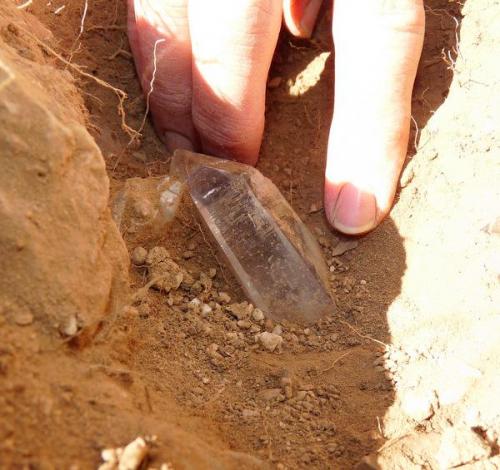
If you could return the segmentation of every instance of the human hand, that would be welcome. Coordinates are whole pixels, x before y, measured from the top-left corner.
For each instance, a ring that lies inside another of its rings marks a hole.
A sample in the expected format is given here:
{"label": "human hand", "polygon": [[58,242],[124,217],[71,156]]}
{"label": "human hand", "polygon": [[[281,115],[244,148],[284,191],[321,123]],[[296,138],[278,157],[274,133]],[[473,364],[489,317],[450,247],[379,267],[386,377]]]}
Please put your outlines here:
{"label": "human hand", "polygon": [[[322,0],[129,0],[129,38],[143,90],[148,93],[155,65],[154,91],[150,94],[150,108],[157,133],[170,151],[180,148],[195,150],[252,164],[256,163],[263,135],[266,83],[283,16],[289,30],[296,36],[307,37],[311,35]],[[335,50],[334,114],[329,137],[325,184],[325,213],[332,226],[345,234],[361,234],[375,228],[390,210],[407,149],[411,112],[411,95],[423,41],[425,17],[422,0],[334,0],[333,35]]]}

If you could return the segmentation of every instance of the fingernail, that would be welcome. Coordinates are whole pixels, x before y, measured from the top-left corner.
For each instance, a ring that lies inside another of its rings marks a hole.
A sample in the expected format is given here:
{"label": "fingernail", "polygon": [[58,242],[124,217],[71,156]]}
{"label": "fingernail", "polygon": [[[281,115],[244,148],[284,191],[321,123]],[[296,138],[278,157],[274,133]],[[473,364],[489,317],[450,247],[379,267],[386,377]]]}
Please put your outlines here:
{"label": "fingernail", "polygon": [[371,230],[376,226],[377,212],[377,205],[375,196],[373,194],[361,191],[352,184],[347,183],[341,189],[330,220],[334,228],[345,234],[352,235],[362,234]]}
{"label": "fingernail", "polygon": [[189,151],[193,151],[194,147],[190,140],[184,136],[176,132],[170,131],[164,132],[164,142],[166,146],[168,151],[172,153],[173,152],[178,149],[188,150]]}
{"label": "fingernail", "polygon": [[322,0],[309,0],[304,7],[300,26],[304,36],[308,38],[311,37],[315,26],[318,15],[322,2]]}

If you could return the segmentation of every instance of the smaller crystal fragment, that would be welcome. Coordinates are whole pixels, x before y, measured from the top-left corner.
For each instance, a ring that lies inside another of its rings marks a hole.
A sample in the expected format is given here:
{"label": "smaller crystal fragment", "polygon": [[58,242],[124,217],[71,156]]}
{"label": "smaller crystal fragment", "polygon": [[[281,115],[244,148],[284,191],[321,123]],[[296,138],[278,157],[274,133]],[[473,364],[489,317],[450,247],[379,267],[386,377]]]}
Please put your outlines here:
{"label": "smaller crystal fragment", "polygon": [[169,176],[165,177],[131,178],[126,181],[121,191],[115,196],[112,206],[112,213],[116,224],[122,233],[126,233],[130,236],[154,238],[161,234],[166,224],[174,220],[181,201],[184,185],[179,181]]}

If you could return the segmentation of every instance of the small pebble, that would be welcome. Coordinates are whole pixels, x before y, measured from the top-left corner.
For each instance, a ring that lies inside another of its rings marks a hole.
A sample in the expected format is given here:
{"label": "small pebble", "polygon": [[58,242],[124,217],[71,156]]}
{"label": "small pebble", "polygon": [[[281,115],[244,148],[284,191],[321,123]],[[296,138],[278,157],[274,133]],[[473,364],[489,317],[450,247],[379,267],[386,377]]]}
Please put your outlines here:
{"label": "small pebble", "polygon": [[257,322],[260,322],[264,320],[264,314],[260,309],[256,308],[255,308],[252,313],[252,319]]}
{"label": "small pebble", "polygon": [[257,325],[252,325],[250,329],[250,332],[256,334],[254,333],[259,333],[261,331],[261,327]]}
{"label": "small pebble", "polygon": [[185,259],[190,259],[190,258],[194,257],[195,253],[193,251],[187,250],[188,251],[183,252],[182,257]]}
{"label": "small pebble", "polygon": [[272,388],[274,389],[269,389],[263,390],[258,394],[260,398],[261,398],[266,401],[270,401],[275,399],[279,397],[280,396],[282,392],[281,388]]}
{"label": "small pebble", "polygon": [[321,206],[317,204],[314,203],[309,207],[309,211],[307,211],[311,214],[319,211],[320,209],[321,211]]}
{"label": "small pebble", "polygon": [[31,313],[27,312],[20,312],[15,315],[14,320],[17,325],[22,326],[27,326],[33,323],[34,319],[34,317]]}
{"label": "small pebble", "polygon": [[246,320],[241,320],[237,321],[237,326],[242,329],[249,329],[252,325],[250,321]]}
{"label": "small pebble", "polygon": [[337,244],[332,250],[332,256],[337,257],[335,256],[340,256],[348,251],[355,249],[359,244],[359,242],[354,240],[349,240],[351,241],[342,241]]}
{"label": "small pebble", "polygon": [[139,266],[144,265],[146,261],[147,254],[147,250],[143,247],[142,246],[138,246],[133,250],[132,254],[131,259],[134,265]]}
{"label": "small pebble", "polygon": [[218,301],[221,303],[228,303],[231,301],[231,297],[225,292],[219,292],[218,297]]}
{"label": "small pebble", "polygon": [[75,315],[70,315],[63,323],[60,328],[61,335],[68,336],[68,337],[73,336],[77,333],[78,329],[78,324],[77,319]]}
{"label": "small pebble", "polygon": [[213,311],[212,307],[209,306],[211,305],[205,304],[204,303],[201,307],[201,313],[203,316],[207,316]]}
{"label": "small pebble", "polygon": [[281,76],[277,76],[272,78],[268,81],[268,88],[273,89],[277,88],[281,85],[282,81],[283,80]]}
{"label": "small pebble", "polygon": [[215,277],[217,273],[217,272],[216,268],[210,268],[208,272],[208,274],[211,279],[215,278]]}
{"label": "small pebble", "polygon": [[278,352],[282,349],[283,338],[279,335],[272,333],[265,332],[255,335],[259,343],[267,350],[271,352],[278,351]]}
{"label": "small pebble", "polygon": [[278,324],[278,325],[275,326],[272,331],[273,334],[281,336],[283,334],[283,330],[282,326]]}

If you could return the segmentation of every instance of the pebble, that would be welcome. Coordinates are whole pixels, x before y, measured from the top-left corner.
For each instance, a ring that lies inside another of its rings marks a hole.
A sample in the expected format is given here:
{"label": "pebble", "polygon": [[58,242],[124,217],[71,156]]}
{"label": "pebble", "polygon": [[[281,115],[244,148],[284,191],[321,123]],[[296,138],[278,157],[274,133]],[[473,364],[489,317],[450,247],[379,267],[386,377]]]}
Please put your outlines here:
{"label": "pebble", "polygon": [[267,351],[274,352],[275,350],[280,351],[282,347],[283,339],[281,336],[276,334],[267,332],[261,333],[256,335],[257,340]]}
{"label": "pebble", "polygon": [[342,255],[348,251],[355,249],[359,245],[358,241],[351,240],[349,241],[342,241],[337,244],[332,250],[332,256],[337,257],[335,256],[340,256]]}
{"label": "pebble", "polygon": [[246,320],[238,320],[237,322],[237,326],[242,329],[247,329],[251,328],[252,325],[250,321]]}
{"label": "pebble", "polygon": [[204,303],[201,307],[201,315],[205,317],[209,315],[214,310],[208,304]]}
{"label": "pebble", "polygon": [[183,252],[182,257],[185,259],[190,259],[190,258],[194,257],[195,253],[193,251],[187,250],[188,251]]}
{"label": "pebble", "polygon": [[283,79],[281,76],[277,76],[272,78],[268,81],[268,88],[273,89],[278,88],[281,84]]}
{"label": "pebble", "polygon": [[190,301],[189,300],[188,306],[189,310],[194,311],[196,311],[200,309],[201,307],[201,303],[200,299],[196,298],[195,298]]}
{"label": "pebble", "polygon": [[190,242],[187,246],[188,250],[190,251],[194,251],[196,249],[197,245],[194,241]]}
{"label": "pebble", "polygon": [[252,325],[250,329],[250,332],[256,334],[254,333],[259,333],[261,331],[261,327],[257,325]]}
{"label": "pebble", "polygon": [[311,214],[317,212],[323,208],[319,205],[314,203],[310,205],[308,213]]}
{"label": "pebble", "polygon": [[261,413],[257,410],[245,409],[243,410],[242,411],[242,417],[245,419],[254,418],[259,416],[260,414]]}
{"label": "pebble", "polygon": [[133,441],[124,448],[123,453],[119,461],[118,469],[135,470],[139,468],[147,455],[149,450],[148,445],[141,436]]}
{"label": "pebble", "polygon": [[297,400],[295,401],[300,401],[304,400],[307,394],[307,391],[303,390],[299,390],[296,395],[295,399]]}
{"label": "pebble", "polygon": [[282,389],[280,388],[275,388],[271,389],[267,389],[260,392],[259,392],[258,396],[264,400],[266,401],[270,401],[276,399],[282,395]]}
{"label": "pebble", "polygon": [[15,323],[20,326],[27,326],[33,323],[34,319],[34,317],[31,313],[27,312],[17,312],[14,318]]}
{"label": "pebble", "polygon": [[229,313],[238,320],[243,320],[249,318],[253,310],[253,306],[247,302],[243,302],[241,303],[237,303],[229,305],[226,307]]}
{"label": "pebble", "polygon": [[257,322],[260,322],[264,320],[264,314],[261,309],[255,308],[252,313],[252,319]]}
{"label": "pebble", "polygon": [[210,268],[208,272],[208,274],[211,279],[215,278],[215,277],[217,273],[217,272],[216,268]]}
{"label": "pebble", "polygon": [[213,356],[217,354],[219,347],[217,344],[213,343],[206,348],[206,351],[209,356]]}
{"label": "pebble", "polygon": [[69,336],[67,337],[73,336],[77,333],[78,329],[78,324],[77,319],[75,315],[70,315],[63,323],[60,328],[60,332],[65,336]]}
{"label": "pebble", "polygon": [[220,303],[224,303],[228,304],[231,300],[231,297],[225,292],[219,292],[218,295],[218,300]]}
{"label": "pebble", "polygon": [[148,254],[146,249],[142,246],[138,246],[133,250],[131,258],[133,264],[137,266],[140,266],[145,264],[147,255]]}
{"label": "pebble", "polygon": [[272,333],[273,334],[281,336],[283,334],[283,330],[282,326],[278,324],[273,328]]}

